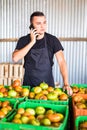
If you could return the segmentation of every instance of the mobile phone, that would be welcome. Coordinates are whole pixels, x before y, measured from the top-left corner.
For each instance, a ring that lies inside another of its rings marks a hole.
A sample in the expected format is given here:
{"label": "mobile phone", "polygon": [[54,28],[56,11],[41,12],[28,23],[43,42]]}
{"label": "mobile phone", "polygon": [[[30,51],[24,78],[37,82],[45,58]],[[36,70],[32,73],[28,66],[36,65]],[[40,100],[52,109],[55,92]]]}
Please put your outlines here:
{"label": "mobile phone", "polygon": [[[30,31],[32,29],[35,29],[32,23],[29,27]],[[39,34],[35,37],[37,38]]]}
{"label": "mobile phone", "polygon": [[31,30],[31,28],[34,29],[34,27],[32,23],[29,27]]}

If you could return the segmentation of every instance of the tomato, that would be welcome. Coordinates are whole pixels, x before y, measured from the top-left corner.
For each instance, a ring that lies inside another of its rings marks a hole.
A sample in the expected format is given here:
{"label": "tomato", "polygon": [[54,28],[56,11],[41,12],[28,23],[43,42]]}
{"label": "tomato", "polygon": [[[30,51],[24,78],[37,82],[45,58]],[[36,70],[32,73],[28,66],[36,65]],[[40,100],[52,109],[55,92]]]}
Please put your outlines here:
{"label": "tomato", "polygon": [[41,87],[37,86],[35,87],[34,88],[34,93],[37,94],[41,92],[42,91]]}
{"label": "tomato", "polygon": [[6,101],[2,102],[2,107],[6,107],[11,103],[9,101]]}
{"label": "tomato", "polygon": [[22,115],[21,120],[23,124],[27,124],[29,122],[29,118],[27,116],[23,116]]}
{"label": "tomato", "polygon": [[24,114],[25,111],[24,108],[19,108],[17,112],[19,114]]}
{"label": "tomato", "polygon": [[11,97],[16,97],[17,96],[17,92],[14,90],[9,90],[8,92],[8,96]]}
{"label": "tomato", "polygon": [[2,92],[0,92],[0,97],[3,97],[4,96]]}
{"label": "tomato", "polygon": [[3,107],[2,109],[1,107],[1,111],[6,115],[7,115],[8,111],[7,107]]}
{"label": "tomato", "polygon": [[72,87],[73,93],[75,93],[79,92],[79,88],[76,86],[74,86]]}
{"label": "tomato", "polygon": [[13,117],[19,119],[21,118],[21,114],[18,114],[18,113]]}
{"label": "tomato", "polygon": [[29,94],[29,98],[32,99],[35,97],[35,93],[34,92],[30,92]]}
{"label": "tomato", "polygon": [[57,99],[57,94],[53,92],[50,92],[47,96],[48,100],[57,100],[58,98]]}
{"label": "tomato", "polygon": [[59,113],[52,113],[54,114],[49,114],[47,115],[48,119],[52,122],[58,122],[62,121],[64,117],[63,114]]}
{"label": "tomato", "polygon": [[54,90],[55,94],[56,92],[58,96],[62,94],[64,92],[59,88],[55,88]]}
{"label": "tomato", "polygon": [[17,118],[14,118],[12,121],[13,123],[22,124],[22,123],[21,119]]}
{"label": "tomato", "polygon": [[37,119],[40,121],[46,116],[42,114],[43,115],[39,115],[38,114]]}
{"label": "tomato", "polygon": [[4,112],[0,110],[0,119],[5,117],[5,113]]}
{"label": "tomato", "polygon": [[4,85],[0,85],[0,89],[5,87],[4,86]]}
{"label": "tomato", "polygon": [[36,126],[40,126],[40,122],[36,119],[32,119],[31,122],[31,124]]}
{"label": "tomato", "polygon": [[46,126],[50,126],[51,125],[51,121],[47,118],[45,118],[41,120],[41,123]]}
{"label": "tomato", "polygon": [[53,92],[54,90],[54,88],[50,86],[47,88],[48,93],[49,92]]}
{"label": "tomato", "polygon": [[15,91],[20,92],[22,92],[22,87],[20,86],[15,86]]}
{"label": "tomato", "polygon": [[54,112],[54,111],[50,109],[46,111],[46,114],[53,114]]}
{"label": "tomato", "polygon": [[80,129],[85,130],[87,130],[87,121],[85,121],[79,124],[81,125],[80,126],[79,125]]}
{"label": "tomato", "polygon": [[45,113],[45,108],[41,106],[37,106],[39,107],[36,107],[35,111],[37,115],[40,115]]}
{"label": "tomato", "polygon": [[17,86],[21,86],[21,83],[19,79],[15,80],[14,79],[12,86],[13,87],[15,88]]}
{"label": "tomato", "polygon": [[61,94],[59,97],[60,100],[67,100],[68,99],[68,95],[66,94]]}
{"label": "tomato", "polygon": [[40,87],[43,89],[47,89],[48,88],[48,84],[44,82],[42,82],[41,84],[40,82]]}
{"label": "tomato", "polygon": [[59,122],[53,122],[52,125],[54,127],[58,127],[62,124]]}
{"label": "tomato", "polygon": [[35,115],[35,110],[32,108],[27,108],[25,111],[29,113],[31,115]]}
{"label": "tomato", "polygon": [[7,89],[3,87],[3,88],[0,89],[0,92],[4,93],[5,91],[6,93]]}
{"label": "tomato", "polygon": [[22,96],[26,96],[25,97],[29,96],[29,89],[27,88],[23,88],[22,91]]}
{"label": "tomato", "polygon": [[83,101],[84,98],[83,97],[79,95],[75,95],[73,98],[74,102],[79,102]]}
{"label": "tomato", "polygon": [[86,104],[82,103],[76,103],[77,108],[80,109],[86,109],[86,107],[87,109]]}

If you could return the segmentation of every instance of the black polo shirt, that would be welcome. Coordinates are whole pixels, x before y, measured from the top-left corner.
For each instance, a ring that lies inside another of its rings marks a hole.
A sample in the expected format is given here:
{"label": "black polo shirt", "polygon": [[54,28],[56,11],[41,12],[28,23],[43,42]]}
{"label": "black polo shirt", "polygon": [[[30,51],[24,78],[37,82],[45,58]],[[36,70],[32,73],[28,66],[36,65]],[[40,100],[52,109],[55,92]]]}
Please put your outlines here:
{"label": "black polo shirt", "polygon": [[[45,32],[45,38],[39,39],[41,40],[37,40],[33,47],[31,49],[37,49],[44,48],[45,44],[45,39],[46,37],[46,40],[48,51],[50,62],[52,67],[53,63],[53,57],[55,53],[61,50],[64,50],[59,40],[57,40],[59,39],[54,36],[50,34],[46,33]],[[30,34],[29,34],[25,36],[24,36],[19,39],[17,44],[16,47],[17,50],[21,49],[26,46],[26,45],[30,43]],[[28,61],[27,62],[28,58],[28,54],[31,53],[31,50],[26,54],[26,56],[24,58],[25,64],[24,62],[24,67],[25,67]]]}

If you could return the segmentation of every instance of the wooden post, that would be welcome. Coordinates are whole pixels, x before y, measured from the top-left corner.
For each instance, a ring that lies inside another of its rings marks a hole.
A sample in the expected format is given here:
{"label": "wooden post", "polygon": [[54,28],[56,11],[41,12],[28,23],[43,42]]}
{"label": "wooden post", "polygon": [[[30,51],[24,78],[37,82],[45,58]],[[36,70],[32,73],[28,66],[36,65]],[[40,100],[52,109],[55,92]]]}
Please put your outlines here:
{"label": "wooden post", "polygon": [[14,64],[13,67],[13,77],[18,78],[19,76],[19,64]]}
{"label": "wooden post", "polygon": [[0,78],[0,85],[4,85],[3,80],[3,78]]}
{"label": "wooden post", "polygon": [[13,64],[9,64],[9,78],[12,78],[13,76]]}
{"label": "wooden post", "polygon": [[9,70],[8,71],[9,67],[8,69],[8,64],[4,64],[4,77],[7,78],[8,78],[8,74]]}
{"label": "wooden post", "polygon": [[0,78],[4,77],[4,65],[2,64],[0,64]]}

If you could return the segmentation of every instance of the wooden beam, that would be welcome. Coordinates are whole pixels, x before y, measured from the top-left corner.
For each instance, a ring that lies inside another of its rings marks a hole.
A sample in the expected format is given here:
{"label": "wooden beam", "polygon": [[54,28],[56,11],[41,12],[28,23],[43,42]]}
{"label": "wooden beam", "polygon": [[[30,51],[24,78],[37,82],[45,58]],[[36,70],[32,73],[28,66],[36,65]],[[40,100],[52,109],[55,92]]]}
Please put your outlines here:
{"label": "wooden beam", "polygon": [[[85,41],[83,42],[87,41],[87,38],[75,37],[59,37],[58,39],[61,41],[81,41],[79,42],[83,41]],[[4,39],[0,39],[0,42],[17,42],[18,40],[18,38],[2,38]]]}
{"label": "wooden beam", "polygon": [[16,38],[2,38],[4,39],[0,39],[0,42],[17,42],[19,40]]}
{"label": "wooden beam", "polygon": [[75,37],[68,37],[70,38],[67,37],[63,38],[65,37],[60,37],[59,40],[62,41],[87,41],[87,38]]}

